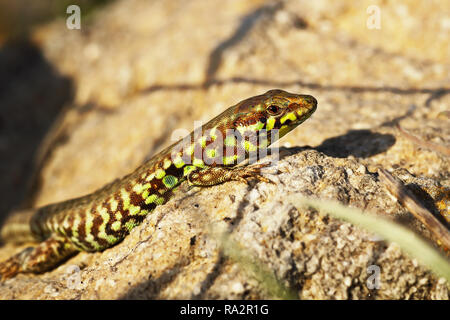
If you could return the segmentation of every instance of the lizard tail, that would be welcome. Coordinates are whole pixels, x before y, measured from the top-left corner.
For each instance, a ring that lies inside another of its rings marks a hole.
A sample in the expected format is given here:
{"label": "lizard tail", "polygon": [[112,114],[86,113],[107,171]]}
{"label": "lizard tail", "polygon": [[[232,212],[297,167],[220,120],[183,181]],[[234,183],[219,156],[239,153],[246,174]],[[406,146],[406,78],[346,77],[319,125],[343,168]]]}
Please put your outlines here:
{"label": "lizard tail", "polygon": [[35,213],[37,209],[27,209],[14,212],[7,218],[2,227],[0,231],[0,240],[4,242],[21,243],[33,241],[36,241],[31,232],[30,226],[30,222],[31,218]]}

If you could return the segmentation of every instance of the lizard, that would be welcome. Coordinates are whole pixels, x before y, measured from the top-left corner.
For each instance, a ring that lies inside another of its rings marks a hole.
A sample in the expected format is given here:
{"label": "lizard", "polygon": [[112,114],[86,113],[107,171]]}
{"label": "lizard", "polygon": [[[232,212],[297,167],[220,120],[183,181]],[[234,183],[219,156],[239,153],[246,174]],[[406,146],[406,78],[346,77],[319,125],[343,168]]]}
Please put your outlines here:
{"label": "lizard", "polygon": [[92,252],[105,250],[120,242],[158,206],[163,205],[173,196],[176,189],[185,181],[192,187],[209,187],[230,181],[239,181],[247,183],[247,179],[254,178],[264,182],[272,182],[261,175],[261,170],[267,164],[252,164],[250,160],[256,160],[255,154],[264,149],[306,120],[314,113],[317,107],[317,101],[313,96],[289,93],[278,89],[272,89],[263,94],[248,98],[229,108],[179,141],[166,148],[141,165],[131,173],[106,185],[93,193],[77,198],[56,203],[37,208],[19,211],[9,217],[1,230],[0,236],[6,241],[20,242],[21,239],[32,240],[38,243],[33,247],[28,247],[6,260],[0,263],[0,280],[11,278],[20,273],[42,273],[53,269],[80,251]]}

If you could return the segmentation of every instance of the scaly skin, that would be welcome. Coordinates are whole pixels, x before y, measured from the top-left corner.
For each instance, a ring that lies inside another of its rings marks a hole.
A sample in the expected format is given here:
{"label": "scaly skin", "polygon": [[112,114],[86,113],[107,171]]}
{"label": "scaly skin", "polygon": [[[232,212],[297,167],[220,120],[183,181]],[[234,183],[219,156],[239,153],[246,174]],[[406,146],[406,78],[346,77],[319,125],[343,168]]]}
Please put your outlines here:
{"label": "scaly skin", "polygon": [[2,230],[2,237],[6,240],[31,234],[34,239],[41,242],[36,246],[28,248],[0,264],[0,279],[7,279],[19,273],[33,272],[38,273],[50,270],[78,251],[101,251],[118,243],[156,207],[165,203],[171,198],[174,190],[185,180],[192,186],[207,187],[234,180],[246,182],[245,178],[254,177],[262,181],[269,181],[258,174],[263,165],[235,166],[251,158],[257,153],[310,117],[317,107],[317,101],[313,96],[291,94],[281,90],[271,90],[264,94],[247,99],[231,107],[185,138],[165,149],[130,174],[105,186],[92,194],[78,198],[19,213],[10,218]]}

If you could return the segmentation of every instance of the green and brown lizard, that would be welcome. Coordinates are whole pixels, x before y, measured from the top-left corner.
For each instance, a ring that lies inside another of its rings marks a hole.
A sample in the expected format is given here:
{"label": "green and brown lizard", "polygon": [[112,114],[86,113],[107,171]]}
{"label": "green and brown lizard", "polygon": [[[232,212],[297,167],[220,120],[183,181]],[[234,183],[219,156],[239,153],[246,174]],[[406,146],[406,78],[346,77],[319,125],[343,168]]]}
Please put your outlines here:
{"label": "green and brown lizard", "polygon": [[192,186],[207,187],[234,180],[246,182],[246,178],[254,177],[262,181],[269,181],[260,175],[260,170],[265,164],[238,165],[246,161],[250,163],[258,158],[258,152],[264,149],[310,117],[317,107],[317,101],[313,96],[292,94],[281,90],[271,90],[263,94],[249,98],[231,107],[183,139],[165,149],[128,175],[107,185],[93,193],[82,197],[16,213],[7,220],[1,232],[2,239],[6,241],[19,241],[27,236],[39,242],[36,247],[29,247],[0,264],[0,279],[12,278],[19,273],[40,273],[51,269],[79,251],[101,251],[119,243],[136,226],[140,224],[158,205],[162,205],[170,199],[174,191],[184,180]]}

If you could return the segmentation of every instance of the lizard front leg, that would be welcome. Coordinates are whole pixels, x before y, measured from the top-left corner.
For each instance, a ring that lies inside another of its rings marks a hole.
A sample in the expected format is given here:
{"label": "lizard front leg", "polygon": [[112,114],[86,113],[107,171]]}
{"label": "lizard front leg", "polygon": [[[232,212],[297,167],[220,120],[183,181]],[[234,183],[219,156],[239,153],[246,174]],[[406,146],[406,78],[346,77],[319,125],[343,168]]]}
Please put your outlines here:
{"label": "lizard front leg", "polygon": [[250,178],[252,177],[264,182],[271,183],[272,181],[262,176],[260,173],[261,168],[268,166],[268,164],[259,164],[255,165],[231,168],[225,167],[209,167],[202,169],[193,171],[188,174],[187,179],[189,185],[195,186],[206,187],[215,185],[230,181],[239,181],[247,183],[246,178]]}
{"label": "lizard front leg", "polygon": [[29,273],[27,272],[40,273],[51,269],[78,251],[68,240],[59,236],[53,236],[40,243],[35,247],[29,247],[0,264],[0,280],[4,280],[13,277],[19,273]]}

